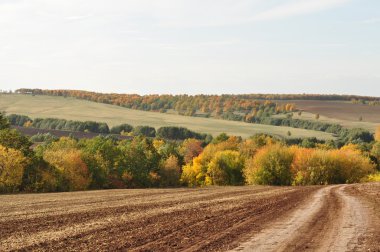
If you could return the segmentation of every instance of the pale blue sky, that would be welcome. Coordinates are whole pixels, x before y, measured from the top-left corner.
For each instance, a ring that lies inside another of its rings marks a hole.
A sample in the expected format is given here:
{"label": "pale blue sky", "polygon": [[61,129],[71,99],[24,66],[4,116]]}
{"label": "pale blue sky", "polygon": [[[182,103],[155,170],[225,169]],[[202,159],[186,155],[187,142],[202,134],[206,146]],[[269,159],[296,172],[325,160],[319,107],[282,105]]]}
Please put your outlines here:
{"label": "pale blue sky", "polygon": [[154,93],[338,93],[380,96],[380,0],[375,0],[0,0],[0,89],[14,89],[22,87],[58,89],[77,89],[107,92],[148,94]]}

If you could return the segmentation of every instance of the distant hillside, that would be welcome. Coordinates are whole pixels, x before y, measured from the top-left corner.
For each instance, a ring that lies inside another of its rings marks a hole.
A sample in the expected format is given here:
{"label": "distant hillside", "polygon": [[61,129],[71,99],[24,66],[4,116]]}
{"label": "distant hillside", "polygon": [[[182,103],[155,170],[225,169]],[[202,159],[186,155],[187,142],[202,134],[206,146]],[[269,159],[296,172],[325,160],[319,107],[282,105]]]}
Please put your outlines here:
{"label": "distant hillside", "polygon": [[67,97],[72,97],[80,99],[115,105],[132,109],[165,113],[198,117],[208,117],[228,120],[261,123],[265,118],[274,117],[281,118],[292,112],[303,111],[311,113],[310,115],[305,114],[297,119],[313,120],[316,114],[320,115],[322,121],[326,123],[339,124],[349,128],[358,127],[362,127],[370,130],[374,130],[376,124],[380,123],[380,98],[376,97],[349,95],[329,95],[307,94],[253,94],[231,95],[146,95],[142,96],[134,94],[109,94],[75,90],[52,90],[30,89],[20,89],[16,91],[22,94],[43,95]]}
{"label": "distant hillside", "polygon": [[45,118],[49,117],[66,119],[70,120],[107,122],[110,127],[124,123],[128,123],[134,126],[143,125],[148,125],[157,128],[164,126],[181,126],[197,132],[205,133],[209,133],[215,136],[223,132],[232,135],[241,136],[245,138],[258,133],[267,133],[282,137],[289,137],[289,131],[292,137],[316,137],[320,139],[333,139],[332,135],[327,133],[309,130],[247,123],[235,121],[221,120],[210,118],[183,116],[175,114],[161,113],[143,111],[124,108],[124,107],[81,100],[69,97],[39,96],[12,94],[0,94],[0,110],[10,114],[24,114],[36,119],[38,117]]}

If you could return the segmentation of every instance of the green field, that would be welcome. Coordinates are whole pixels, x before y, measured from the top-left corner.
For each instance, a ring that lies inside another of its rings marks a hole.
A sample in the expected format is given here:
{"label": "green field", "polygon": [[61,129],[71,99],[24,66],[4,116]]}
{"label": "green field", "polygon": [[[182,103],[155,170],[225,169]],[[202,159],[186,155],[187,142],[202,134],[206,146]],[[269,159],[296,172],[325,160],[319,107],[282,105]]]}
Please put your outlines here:
{"label": "green field", "polygon": [[19,94],[6,95],[2,94],[0,97],[0,111],[4,111],[8,114],[20,114],[27,115],[32,118],[45,118],[49,117],[76,120],[84,121],[89,120],[105,122],[112,126],[123,123],[128,123],[134,126],[141,125],[147,125],[155,127],[170,126],[182,126],[201,133],[209,133],[215,136],[223,132],[232,135],[242,136],[244,138],[248,137],[257,133],[267,133],[286,138],[288,130],[292,133],[291,137],[316,137],[320,139],[332,139],[333,135],[326,133],[317,131],[265,125],[252,124],[241,122],[221,120],[208,118],[192,117],[135,110],[125,108],[117,106],[104,104],[71,98],[44,96],[18,95]]}

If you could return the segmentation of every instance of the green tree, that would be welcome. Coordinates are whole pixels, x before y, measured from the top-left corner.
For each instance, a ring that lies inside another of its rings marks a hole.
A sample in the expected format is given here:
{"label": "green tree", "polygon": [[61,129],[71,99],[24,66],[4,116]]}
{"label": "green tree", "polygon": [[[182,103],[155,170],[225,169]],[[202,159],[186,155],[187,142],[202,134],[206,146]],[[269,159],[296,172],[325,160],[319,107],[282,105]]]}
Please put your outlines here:
{"label": "green tree", "polygon": [[97,137],[92,139],[83,140],[79,143],[83,152],[83,159],[87,165],[89,169],[91,176],[91,181],[90,188],[95,189],[110,188],[114,187],[110,183],[111,180],[118,177],[117,165],[121,155],[121,152],[117,146],[116,141],[112,139],[103,137]]}
{"label": "green tree", "polygon": [[120,142],[118,148],[120,149],[121,153],[120,159],[118,161],[118,172],[120,177],[124,183],[126,187],[147,187],[159,184],[154,177],[158,173],[160,160],[160,156],[157,151],[153,145],[152,141],[146,138],[141,137],[137,137],[130,141],[124,141]]}
{"label": "green tree", "polygon": [[0,130],[7,129],[11,126],[10,125],[8,119],[6,118],[4,113],[0,112]]}
{"label": "green tree", "polygon": [[0,130],[0,145],[4,146],[5,147],[14,149],[19,150],[26,156],[31,157],[29,156],[33,156],[33,152],[30,147],[32,146],[32,144],[27,137],[24,136],[20,134],[17,130],[13,129],[2,129],[4,130]]}
{"label": "green tree", "polygon": [[134,128],[133,133],[136,136],[155,137],[156,136],[156,132],[155,128],[148,126],[138,126]]}

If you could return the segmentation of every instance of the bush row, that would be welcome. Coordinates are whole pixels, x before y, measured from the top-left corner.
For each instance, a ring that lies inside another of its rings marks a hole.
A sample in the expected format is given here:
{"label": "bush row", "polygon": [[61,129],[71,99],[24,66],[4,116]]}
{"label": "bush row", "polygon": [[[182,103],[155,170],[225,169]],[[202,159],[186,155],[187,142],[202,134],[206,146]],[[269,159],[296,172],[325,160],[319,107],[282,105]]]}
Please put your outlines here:
{"label": "bush row", "polygon": [[104,134],[130,134],[135,136],[156,137],[156,136],[161,138],[175,140],[182,140],[192,138],[203,140],[212,138],[210,135],[198,133],[183,127],[162,127],[157,130],[155,128],[148,126],[138,126],[134,127],[128,124],[123,124],[115,126],[110,129],[106,123],[87,121],[84,122],[52,118],[44,118],[46,119],[37,118],[33,120],[27,116],[23,115],[12,114],[7,116],[7,118],[11,125],[32,127],[42,129],[62,130],[67,131],[86,132],[90,132]]}

